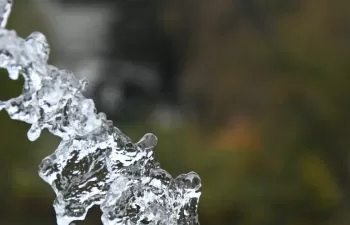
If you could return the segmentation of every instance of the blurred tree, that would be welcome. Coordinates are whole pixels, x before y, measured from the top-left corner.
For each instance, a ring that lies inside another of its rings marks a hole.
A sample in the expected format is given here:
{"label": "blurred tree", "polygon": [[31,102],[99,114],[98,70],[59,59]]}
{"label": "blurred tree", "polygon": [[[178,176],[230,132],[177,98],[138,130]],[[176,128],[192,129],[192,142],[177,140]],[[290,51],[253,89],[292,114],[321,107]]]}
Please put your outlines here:
{"label": "blurred tree", "polygon": [[[179,0],[161,1],[125,1],[119,5],[124,13],[120,23],[115,23],[116,48],[121,50],[111,56],[140,65],[158,63],[157,71],[163,74],[162,88],[147,93],[141,88],[126,84],[125,90],[136,106],[120,112],[110,118],[123,118],[122,114],[139,116],[141,110],[152,108],[151,105],[166,95],[169,101],[186,107],[190,110],[185,123],[166,130],[157,123],[128,122],[122,126],[127,134],[137,141],[145,132],[153,132],[160,138],[155,157],[175,176],[183,171],[194,170],[201,175],[203,182],[203,193],[200,203],[200,224],[271,225],[337,225],[350,224],[350,172],[349,167],[350,125],[346,118],[350,112],[349,92],[350,80],[348,75],[350,52],[350,2],[341,0],[268,1],[246,0],[191,1]],[[23,150],[34,147],[11,137],[25,137],[26,127],[11,121],[4,114],[0,121],[3,129],[2,150],[0,174],[4,181],[1,187],[2,211],[1,219],[5,220],[21,211],[30,215],[37,215],[30,210],[38,201],[51,206],[48,194],[41,198],[44,183],[34,184],[29,174],[36,176],[32,161],[38,160],[48,152],[48,144],[44,143],[35,154],[31,150],[24,154]],[[16,27],[25,37],[38,24],[38,20],[30,20],[23,2],[15,6],[21,8],[11,20],[16,20]],[[0,94],[5,98],[17,94],[20,83],[7,83],[6,78],[0,82]],[[120,85],[110,75],[103,82],[114,87]],[[44,219],[31,219],[37,222],[50,221],[52,217]],[[18,225],[22,223],[23,218],[16,218]],[[4,202],[12,200],[10,207]],[[96,89],[96,99],[101,90]]]}

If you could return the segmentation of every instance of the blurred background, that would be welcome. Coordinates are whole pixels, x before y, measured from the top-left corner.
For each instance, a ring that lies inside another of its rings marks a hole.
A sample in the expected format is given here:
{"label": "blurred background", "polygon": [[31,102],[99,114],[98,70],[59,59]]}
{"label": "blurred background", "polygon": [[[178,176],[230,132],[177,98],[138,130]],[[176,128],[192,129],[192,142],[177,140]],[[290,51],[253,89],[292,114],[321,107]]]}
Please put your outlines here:
{"label": "blurred background", "polygon": [[[8,28],[16,30],[23,38],[33,31],[40,31],[46,34],[51,46],[50,63],[61,68],[72,70],[78,77],[85,77],[91,82],[86,95],[94,99],[99,111],[106,112],[116,125],[136,142],[146,132],[155,133],[159,139],[155,158],[174,176],[193,170],[201,175],[203,188],[199,206],[200,225],[350,225],[350,123],[347,118],[350,114],[350,1],[344,0],[99,0],[16,0]],[[46,132],[36,143],[28,142],[26,135],[28,125],[10,119],[4,111],[0,113],[0,225],[29,225],[56,224],[52,203],[55,195],[49,186],[37,175],[37,167],[42,159],[53,152],[59,140]],[[10,81],[1,69],[0,84],[0,100],[20,95],[23,81]],[[100,211],[95,207],[89,213],[86,220],[78,224],[100,224]]]}

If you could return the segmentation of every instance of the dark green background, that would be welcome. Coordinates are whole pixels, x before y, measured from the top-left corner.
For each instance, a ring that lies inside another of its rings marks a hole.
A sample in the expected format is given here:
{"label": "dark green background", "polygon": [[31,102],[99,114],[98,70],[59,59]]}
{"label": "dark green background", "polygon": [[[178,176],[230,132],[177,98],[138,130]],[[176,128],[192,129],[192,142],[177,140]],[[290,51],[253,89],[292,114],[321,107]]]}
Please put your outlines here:
{"label": "dark green background", "polygon": [[[253,1],[253,5],[240,8],[239,1],[219,0],[198,0],[190,2],[176,1],[168,5],[160,17],[169,33],[176,35],[176,31],[189,27],[191,31],[185,69],[181,75],[181,95],[185,102],[196,107],[192,115],[185,115],[185,122],[169,128],[160,127],[156,122],[132,123],[125,124],[120,121],[114,123],[136,142],[144,133],[153,132],[159,137],[159,143],[156,152],[156,157],[163,167],[175,176],[191,170],[198,172],[202,178],[203,190],[199,208],[201,225],[350,225],[350,165],[349,161],[350,133],[349,119],[350,107],[350,2],[342,0],[307,0],[293,1],[283,0]],[[0,113],[0,224],[25,225],[55,224],[52,202],[55,197],[50,187],[38,177],[37,168],[42,158],[54,151],[59,140],[45,132],[36,143],[29,142],[26,137],[28,125],[10,119],[4,111]],[[17,0],[8,27],[17,31],[23,37],[34,31],[44,32],[50,41],[50,30],[40,12],[26,0]],[[5,71],[1,71],[0,82],[0,99],[7,99],[20,94],[22,82],[9,80]],[[99,211],[95,208],[83,224],[99,224]],[[51,64],[55,63],[55,50],[53,49]],[[188,11],[179,10],[179,5],[185,6]]]}

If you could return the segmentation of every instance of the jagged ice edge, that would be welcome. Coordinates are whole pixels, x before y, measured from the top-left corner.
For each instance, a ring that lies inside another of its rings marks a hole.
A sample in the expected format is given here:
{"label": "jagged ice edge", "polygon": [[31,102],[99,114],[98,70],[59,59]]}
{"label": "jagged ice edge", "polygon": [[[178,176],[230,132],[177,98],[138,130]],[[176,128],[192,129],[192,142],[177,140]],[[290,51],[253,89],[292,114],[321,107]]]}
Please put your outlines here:
{"label": "jagged ice edge", "polygon": [[[43,160],[40,166],[39,175],[52,186],[57,196],[54,204],[57,216],[57,224],[68,224],[75,220],[81,220],[85,218],[87,210],[94,204],[101,204],[102,216],[102,223],[108,224],[199,224],[197,217],[197,207],[201,186],[199,176],[193,172],[181,175],[174,179],[153,160],[153,149],[158,141],[153,134],[146,134],[138,143],[134,143],[108,121],[105,114],[96,112],[93,101],[84,97],[82,92],[88,83],[84,80],[79,80],[68,70],[59,70],[55,67],[47,64],[49,53],[49,46],[44,35],[38,32],[34,32],[25,39],[18,37],[15,31],[5,29],[12,5],[12,0],[2,0],[0,24],[0,67],[7,69],[10,78],[16,81],[21,73],[24,79],[23,93],[18,97],[0,103],[0,110],[5,109],[8,113],[10,118],[23,121],[32,125],[28,132],[29,140],[34,141],[40,136],[41,130],[46,128],[52,133],[62,138],[62,142],[54,153]],[[85,168],[86,160],[90,164]],[[129,208],[125,209],[126,204]]]}

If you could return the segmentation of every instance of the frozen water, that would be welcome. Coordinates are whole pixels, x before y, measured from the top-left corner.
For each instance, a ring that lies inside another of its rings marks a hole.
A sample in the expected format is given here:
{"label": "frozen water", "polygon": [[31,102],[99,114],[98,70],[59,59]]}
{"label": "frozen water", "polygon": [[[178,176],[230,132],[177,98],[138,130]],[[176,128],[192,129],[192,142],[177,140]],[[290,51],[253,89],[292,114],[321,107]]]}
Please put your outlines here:
{"label": "frozen water", "polygon": [[106,225],[139,225],[143,224],[158,225],[198,225],[197,208],[201,187],[201,182],[199,177],[194,171],[174,178],[155,162],[153,150],[157,143],[157,138],[152,134],[147,134],[138,142],[134,143],[109,121],[104,113],[97,113],[93,100],[84,97],[82,92],[88,83],[84,80],[78,80],[70,71],[60,70],[53,66],[47,64],[50,50],[45,36],[39,32],[35,32],[25,39],[18,37],[15,31],[4,29],[10,12],[12,1],[0,0],[0,66],[7,69],[11,79],[18,79],[19,74],[23,76],[24,80],[23,92],[20,96],[0,103],[0,110],[5,109],[11,118],[31,124],[28,134],[29,140],[34,141],[39,137],[42,130],[46,128],[53,134],[63,138],[55,152],[43,159],[39,167],[39,174],[43,180],[50,184],[56,194],[54,204],[58,225],[67,225],[76,220],[83,220],[89,208],[95,205],[101,205],[102,214],[102,222]]}
{"label": "frozen water", "polygon": [[6,25],[10,14],[13,2],[12,0],[0,0],[0,26],[1,28],[5,28]]}

